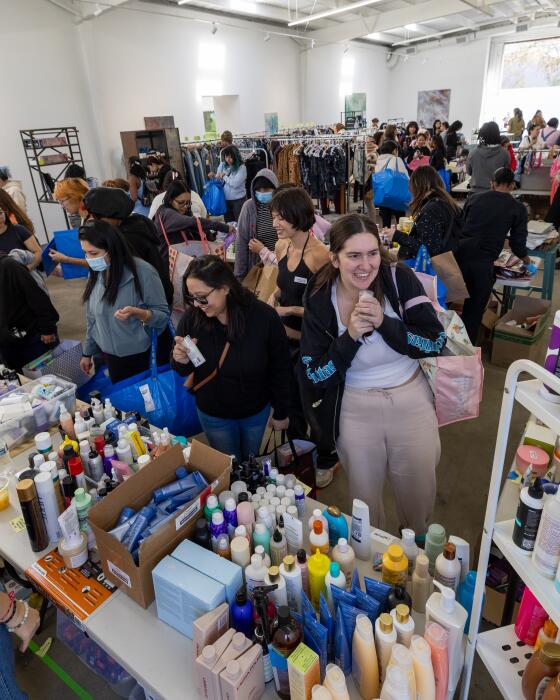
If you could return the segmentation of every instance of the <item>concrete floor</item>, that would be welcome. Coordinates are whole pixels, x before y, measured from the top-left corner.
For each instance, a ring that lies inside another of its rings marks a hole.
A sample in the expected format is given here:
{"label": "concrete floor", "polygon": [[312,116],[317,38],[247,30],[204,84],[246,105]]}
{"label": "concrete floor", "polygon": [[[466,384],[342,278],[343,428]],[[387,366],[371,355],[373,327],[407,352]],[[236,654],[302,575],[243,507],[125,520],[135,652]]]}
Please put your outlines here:
{"label": "concrete floor", "polygon": [[[484,516],[502,394],[506,370],[492,366],[485,357],[485,376],[484,395],[479,419],[445,427],[441,431],[442,455],[438,470],[437,498],[433,521],[443,524],[447,532],[459,535],[474,545],[480,537]],[[61,316],[59,328],[61,337],[69,339],[84,338],[84,313],[80,297],[84,284],[82,280],[65,281],[51,277],[49,284],[53,301]],[[18,653],[18,681],[32,700],[55,697],[59,700],[69,700],[76,695],[54,675],[35,655],[29,652],[22,657]],[[108,686],[86,667],[60,642],[55,640],[48,654],[63,668],[94,698],[108,700],[118,697]],[[483,665],[476,657],[470,694],[471,700],[490,700],[501,696]],[[339,470],[330,486],[321,492],[322,502],[337,504],[348,513],[350,501],[344,472]],[[528,414],[523,408],[516,407],[512,420],[508,464],[514,451]],[[387,488],[385,497],[388,531],[396,533],[398,524],[391,494]],[[55,636],[55,616],[51,610],[44,632],[38,637],[39,644],[50,636]],[[557,274],[552,310],[558,309],[560,297]],[[542,344],[540,359],[544,358],[547,337]]]}

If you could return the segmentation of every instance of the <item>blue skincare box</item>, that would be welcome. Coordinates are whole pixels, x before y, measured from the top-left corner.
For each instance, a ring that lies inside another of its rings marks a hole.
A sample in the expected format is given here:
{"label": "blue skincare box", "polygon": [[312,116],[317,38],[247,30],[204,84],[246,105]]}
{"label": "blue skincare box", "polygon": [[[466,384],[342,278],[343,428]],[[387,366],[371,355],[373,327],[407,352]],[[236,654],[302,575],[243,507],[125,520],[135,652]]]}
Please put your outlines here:
{"label": "blue skincare box", "polygon": [[225,602],[225,586],[204,575],[172,556],[167,556],[159,562],[152,572],[158,617],[187,637],[192,639],[192,624],[194,620]]}
{"label": "blue skincare box", "polygon": [[172,552],[171,556],[224,586],[226,599],[230,605],[235,602],[236,593],[243,584],[243,572],[240,566],[212,552],[189,540],[185,540]]}

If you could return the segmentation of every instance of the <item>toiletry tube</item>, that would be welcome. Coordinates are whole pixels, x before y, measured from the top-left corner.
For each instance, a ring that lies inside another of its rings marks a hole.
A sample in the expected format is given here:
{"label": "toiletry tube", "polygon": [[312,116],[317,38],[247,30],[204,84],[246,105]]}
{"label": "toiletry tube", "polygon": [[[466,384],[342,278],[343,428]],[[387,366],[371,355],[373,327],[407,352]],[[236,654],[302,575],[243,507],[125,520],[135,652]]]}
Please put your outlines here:
{"label": "toiletry tube", "polygon": [[[544,368],[551,372],[554,376],[559,376],[560,372],[560,309],[555,314],[550,336],[549,343],[544,363]],[[555,403],[560,403],[560,395],[544,384],[540,390],[541,395],[547,399]]]}
{"label": "toiletry tube", "polygon": [[223,697],[229,700],[252,700],[256,698],[260,698],[264,691],[265,687],[263,653],[261,645],[254,645],[244,654],[236,660],[229,661],[224,671],[220,675],[220,684]]}
{"label": "toiletry tube", "polygon": [[416,682],[416,694],[417,700],[435,700],[436,691],[434,669],[432,664],[431,651],[431,647],[425,639],[419,636],[413,636],[410,649],[412,653],[414,670]]}
{"label": "toiletry tube", "polygon": [[41,472],[35,476],[34,480],[40,507],[50,542],[57,543],[60,539],[62,535],[58,521],[59,511],[50,471],[45,472]]}
{"label": "toiletry tube", "polygon": [[34,481],[31,479],[23,479],[17,483],[16,489],[32,550],[38,552],[46,548],[49,542],[49,538],[47,532],[43,519]]}
{"label": "toiletry tube", "polygon": [[62,490],[61,480],[57,466],[56,461],[49,460],[42,465],[39,470],[41,472],[49,471],[51,475],[55,495],[57,502],[58,514],[60,514],[66,507]]}
{"label": "toiletry tube", "polygon": [[431,649],[431,656],[436,689],[435,700],[445,700],[448,688],[449,667],[448,656],[448,646],[449,634],[447,630],[436,622],[429,622],[426,626],[424,636]]}
{"label": "toiletry tube", "polygon": [[80,532],[78,515],[76,506],[72,504],[59,516],[58,520],[62,533],[63,537],[58,546],[59,553],[63,557],[65,564],[68,568],[78,568],[84,564],[87,560],[88,553],[87,544],[87,537],[85,532]]}
{"label": "toiletry tube", "polygon": [[235,633],[234,629],[228,629],[222,636],[217,639],[215,643],[204,647],[201,654],[195,661],[195,671],[197,678],[197,686],[200,695],[207,700],[215,700],[216,696],[214,686],[214,682],[212,674],[212,670],[230,643],[232,638]]}

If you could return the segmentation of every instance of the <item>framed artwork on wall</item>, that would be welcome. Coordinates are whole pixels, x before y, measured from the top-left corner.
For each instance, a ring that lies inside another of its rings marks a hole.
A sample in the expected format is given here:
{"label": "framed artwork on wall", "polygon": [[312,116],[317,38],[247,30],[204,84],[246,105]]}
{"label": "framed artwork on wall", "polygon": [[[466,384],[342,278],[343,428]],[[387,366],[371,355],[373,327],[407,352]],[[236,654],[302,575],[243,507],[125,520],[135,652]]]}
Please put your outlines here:
{"label": "framed artwork on wall", "polygon": [[267,136],[271,136],[277,133],[279,128],[278,113],[274,112],[274,113],[264,113],[265,125],[265,133]]}
{"label": "framed artwork on wall", "polygon": [[436,119],[448,121],[449,119],[451,90],[449,89],[418,91],[418,97],[417,120],[420,127],[431,128]]}

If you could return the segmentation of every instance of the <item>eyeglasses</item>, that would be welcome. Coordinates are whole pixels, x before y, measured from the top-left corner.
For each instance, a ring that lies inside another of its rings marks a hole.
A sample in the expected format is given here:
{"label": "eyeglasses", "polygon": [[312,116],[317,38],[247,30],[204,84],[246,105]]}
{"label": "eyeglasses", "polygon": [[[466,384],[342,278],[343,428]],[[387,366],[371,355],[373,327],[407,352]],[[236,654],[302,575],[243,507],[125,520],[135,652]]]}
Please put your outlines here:
{"label": "eyeglasses", "polygon": [[185,201],[181,201],[176,199],[174,201],[177,206],[181,208],[190,208],[192,203],[191,200]]}
{"label": "eyeglasses", "polygon": [[216,290],[216,288],[212,288],[206,295],[196,295],[184,294],[184,302],[192,306],[195,302],[203,306],[208,305],[208,298],[212,292]]}

